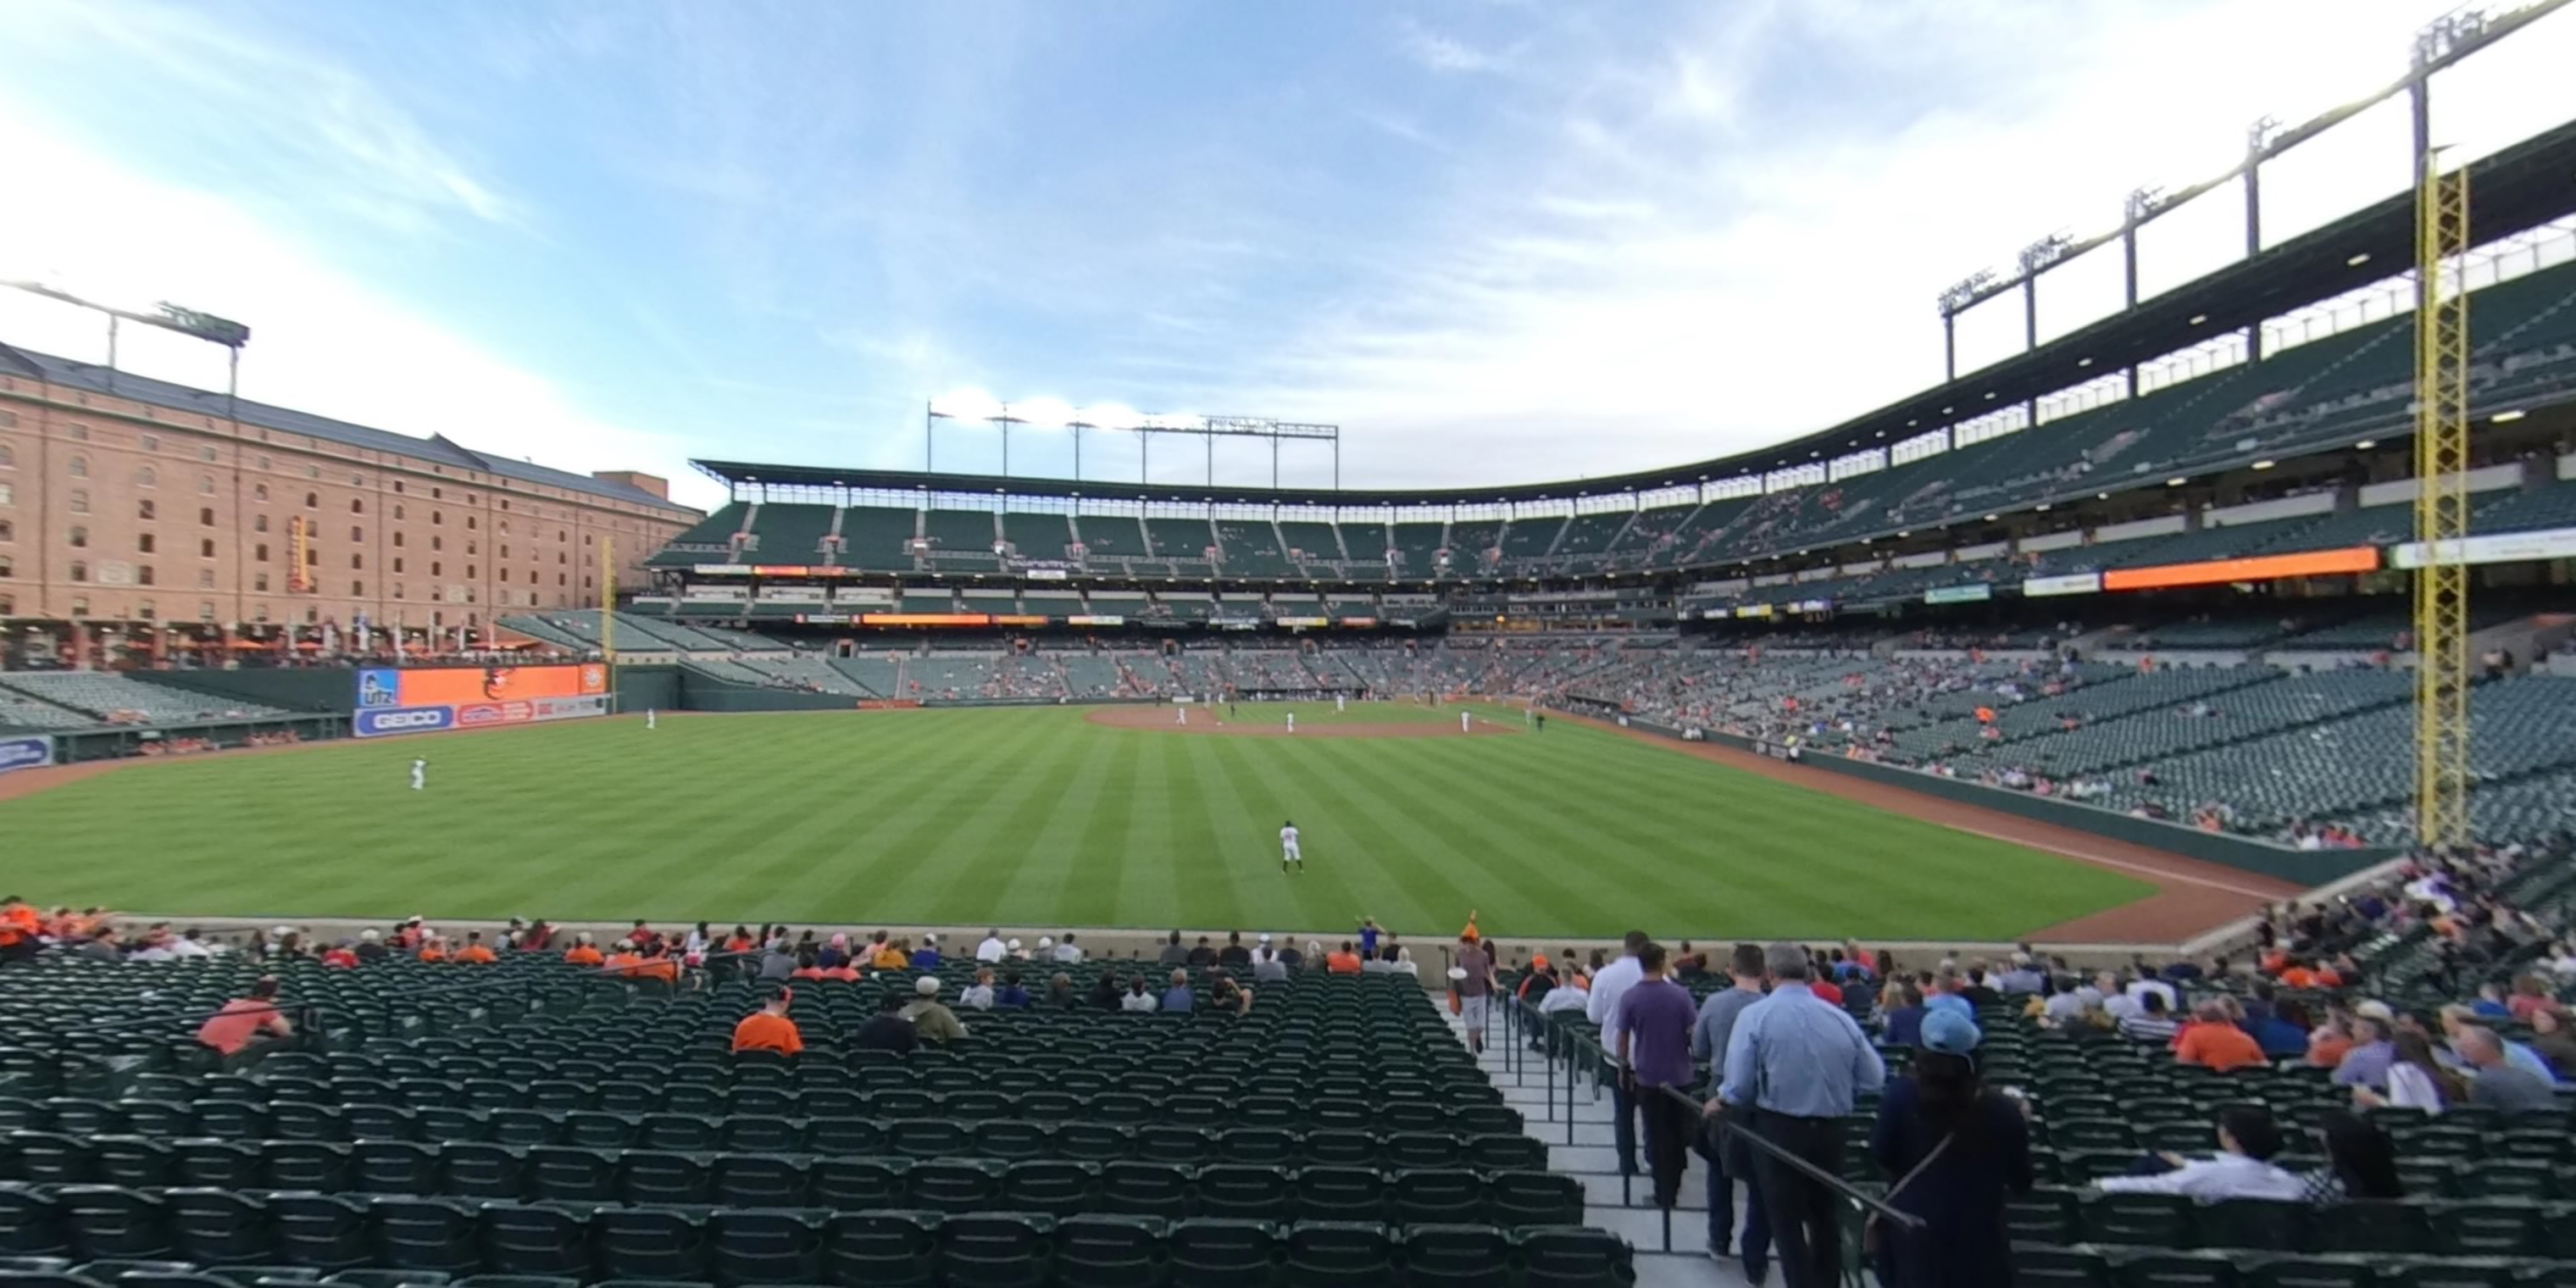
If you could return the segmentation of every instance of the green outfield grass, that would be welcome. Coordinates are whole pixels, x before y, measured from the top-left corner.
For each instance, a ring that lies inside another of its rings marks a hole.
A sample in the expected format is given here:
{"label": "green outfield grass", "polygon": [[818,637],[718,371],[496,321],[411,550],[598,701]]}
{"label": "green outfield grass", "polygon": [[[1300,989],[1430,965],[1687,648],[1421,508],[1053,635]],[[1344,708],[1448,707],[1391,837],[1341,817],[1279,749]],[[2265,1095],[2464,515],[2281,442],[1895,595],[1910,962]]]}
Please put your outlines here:
{"label": "green outfield grass", "polygon": [[[2149,886],[2097,868],[1911,820],[1572,722],[1514,736],[1365,739],[1197,736],[1093,726],[1078,708],[664,717],[655,731],[632,718],[176,760],[120,769],[0,805],[9,887],[37,901],[192,915],[547,918],[1309,929],[1342,926],[1367,913],[1405,934],[1452,933],[1472,907],[1491,934],[1611,936],[1635,925],[1668,936],[2007,938],[2150,894]],[[1285,817],[1302,828],[1308,872],[1281,874],[1275,834]],[[1356,708],[1341,719],[1455,721],[1455,709]],[[428,791],[407,790],[413,756],[430,760]],[[1301,725],[1333,719],[1328,703],[1298,706]],[[1494,708],[1491,718],[1517,729],[1521,714]]]}

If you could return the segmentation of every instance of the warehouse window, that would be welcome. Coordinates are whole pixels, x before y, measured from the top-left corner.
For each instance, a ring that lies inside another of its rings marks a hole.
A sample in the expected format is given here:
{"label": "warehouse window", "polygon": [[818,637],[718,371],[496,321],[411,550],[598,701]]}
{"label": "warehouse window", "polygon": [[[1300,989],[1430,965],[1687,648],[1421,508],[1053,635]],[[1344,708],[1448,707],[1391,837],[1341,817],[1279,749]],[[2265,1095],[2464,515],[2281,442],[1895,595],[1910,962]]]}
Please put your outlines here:
{"label": "warehouse window", "polygon": [[[265,593],[269,588],[269,578],[267,573],[256,573],[254,577],[254,591]],[[263,619],[265,610],[263,607]]]}
{"label": "warehouse window", "polygon": [[269,490],[265,484],[255,484],[253,491],[254,500],[264,502],[269,499]]}
{"label": "warehouse window", "polygon": [[14,565],[12,557],[5,554],[0,554],[0,578],[7,578],[14,575]]}
{"label": "warehouse window", "polygon": [[200,475],[198,482],[198,490],[201,495],[213,495],[216,490],[215,479],[210,475]]}
{"label": "warehouse window", "polygon": [[209,538],[200,541],[200,551],[201,557],[210,559],[216,557],[215,542]]}
{"label": "warehouse window", "polygon": [[269,516],[262,514],[255,516],[254,531],[264,533],[270,530]]}
{"label": "warehouse window", "polygon": [[69,512],[76,514],[85,514],[89,512],[89,495],[86,490],[76,489],[68,493],[67,506]]}
{"label": "warehouse window", "polygon": [[199,519],[201,526],[215,526],[216,521],[215,512],[212,508],[200,508]]}
{"label": "warehouse window", "polygon": [[155,548],[156,537],[150,533],[143,533],[138,538],[138,550],[143,553],[152,553]]}
{"label": "warehouse window", "polygon": [[73,525],[68,532],[68,544],[74,548],[85,548],[88,543],[88,531],[86,527],[81,525]]}
{"label": "warehouse window", "polygon": [[88,477],[88,467],[86,459],[81,456],[75,455],[69,458],[67,469],[70,477]]}
{"label": "warehouse window", "polygon": [[146,563],[138,568],[138,581],[140,585],[150,586],[156,584],[156,576],[154,567]]}
{"label": "warehouse window", "polygon": [[71,602],[70,615],[75,618],[86,617],[90,611],[90,602],[86,596],[73,597]]}
{"label": "warehouse window", "polygon": [[161,443],[157,436],[148,433],[139,436],[138,442],[142,451],[157,451]]}
{"label": "warehouse window", "polygon": [[264,563],[269,561],[269,546],[263,542],[254,545],[254,561]]}
{"label": "warehouse window", "polygon": [[85,561],[73,560],[68,564],[69,579],[74,582],[85,582],[89,580],[88,567]]}
{"label": "warehouse window", "polygon": [[212,622],[216,616],[216,608],[214,603],[210,601],[201,601],[198,610],[198,620]]}
{"label": "warehouse window", "polygon": [[141,466],[135,471],[134,481],[137,487],[149,488],[157,486],[157,472],[149,466]]}
{"label": "warehouse window", "polygon": [[213,589],[216,580],[214,570],[210,569],[199,569],[197,580],[200,589]]}
{"label": "warehouse window", "polygon": [[138,519],[149,521],[156,518],[156,506],[154,501],[148,499],[138,502]]}

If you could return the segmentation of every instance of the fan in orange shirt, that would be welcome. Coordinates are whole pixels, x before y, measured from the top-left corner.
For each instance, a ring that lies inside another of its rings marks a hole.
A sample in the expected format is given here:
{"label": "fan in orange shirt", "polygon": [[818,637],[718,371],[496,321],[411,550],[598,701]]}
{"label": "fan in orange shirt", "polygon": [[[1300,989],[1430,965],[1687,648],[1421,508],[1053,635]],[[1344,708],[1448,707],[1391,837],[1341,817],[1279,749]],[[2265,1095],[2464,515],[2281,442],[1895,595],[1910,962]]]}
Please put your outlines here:
{"label": "fan in orange shirt", "polygon": [[1328,972],[1335,974],[1357,974],[1363,972],[1363,963],[1350,941],[1343,941],[1339,950],[1327,955],[1326,962]]}
{"label": "fan in orange shirt", "polygon": [[434,963],[449,961],[449,956],[444,939],[434,933],[425,935],[420,950],[416,955],[418,961]]}
{"label": "fan in orange shirt", "polygon": [[594,967],[600,966],[604,960],[602,953],[593,944],[591,935],[587,932],[580,932],[576,937],[574,945],[564,953],[563,959],[567,963],[575,966]]}
{"label": "fan in orange shirt", "polygon": [[647,948],[642,963],[630,972],[634,978],[656,980],[669,984],[676,984],[679,973],[679,963],[669,955],[667,943],[656,941]]}
{"label": "fan in orange shirt", "polygon": [[605,969],[610,973],[621,977],[632,978],[636,976],[643,962],[642,956],[635,951],[630,941],[620,941],[616,946],[616,951],[610,954],[604,963]]}
{"label": "fan in orange shirt", "polygon": [[2269,1063],[2256,1041],[2228,1018],[2226,1008],[2222,1003],[2208,1002],[2196,1009],[2194,1021],[2182,1030],[2174,1047],[2176,1063],[2204,1066],[2220,1073]]}
{"label": "fan in orange shirt", "polygon": [[803,1050],[801,1034],[795,1022],[786,1016],[794,995],[792,988],[781,984],[760,1009],[739,1022],[733,1036],[731,1049],[735,1052],[758,1050],[794,1056]]}
{"label": "fan in orange shirt", "polygon": [[497,961],[497,956],[483,943],[480,931],[469,931],[466,945],[455,954],[454,961],[463,964],[492,964]]}
{"label": "fan in orange shirt", "polygon": [[1477,925],[1477,914],[1475,910],[1471,909],[1464,927],[1460,933],[1459,939],[1470,945],[1474,945],[1480,942],[1482,937]]}

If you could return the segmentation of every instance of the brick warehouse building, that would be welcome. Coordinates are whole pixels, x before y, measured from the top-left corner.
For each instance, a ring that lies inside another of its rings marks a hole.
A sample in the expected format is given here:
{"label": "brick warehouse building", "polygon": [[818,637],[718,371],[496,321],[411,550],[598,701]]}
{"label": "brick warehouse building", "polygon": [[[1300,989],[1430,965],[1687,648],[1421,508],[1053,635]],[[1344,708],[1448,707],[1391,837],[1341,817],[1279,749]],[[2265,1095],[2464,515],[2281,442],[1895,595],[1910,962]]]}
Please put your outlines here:
{"label": "brick warehouse building", "polygon": [[67,643],[107,635],[154,652],[240,638],[275,640],[281,628],[364,621],[420,639],[481,626],[507,611],[596,604],[601,541],[614,541],[620,585],[644,585],[643,559],[702,515],[668,499],[665,479],[633,472],[571,473],[472,451],[440,435],[420,439],[0,345],[0,615],[14,631],[55,623]]}

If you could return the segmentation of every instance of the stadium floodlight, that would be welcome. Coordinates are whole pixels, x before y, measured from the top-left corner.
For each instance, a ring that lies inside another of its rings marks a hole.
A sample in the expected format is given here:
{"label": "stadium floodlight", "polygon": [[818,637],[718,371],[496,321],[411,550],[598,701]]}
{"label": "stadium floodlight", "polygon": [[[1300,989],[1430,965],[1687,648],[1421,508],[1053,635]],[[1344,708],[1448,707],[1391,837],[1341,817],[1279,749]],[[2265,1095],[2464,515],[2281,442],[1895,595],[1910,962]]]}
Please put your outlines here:
{"label": "stadium floodlight", "polygon": [[1147,415],[1143,420],[1142,429],[1161,431],[1197,432],[1205,430],[1208,426],[1207,418],[1203,415],[1188,413],[1165,413]]}
{"label": "stadium floodlight", "polygon": [[1119,404],[1097,404],[1077,409],[1066,423],[1075,428],[1090,428],[1114,430],[1130,430],[1140,426],[1145,418],[1132,408]]}
{"label": "stadium floodlight", "polygon": [[1041,428],[1058,428],[1071,424],[1075,417],[1074,409],[1064,400],[1049,398],[1035,398],[1011,402],[1007,408],[1009,415],[1018,423]]}
{"label": "stadium floodlight", "polygon": [[1005,407],[999,400],[978,390],[966,389],[933,398],[929,405],[929,414],[933,418],[991,422],[1005,413]]}

